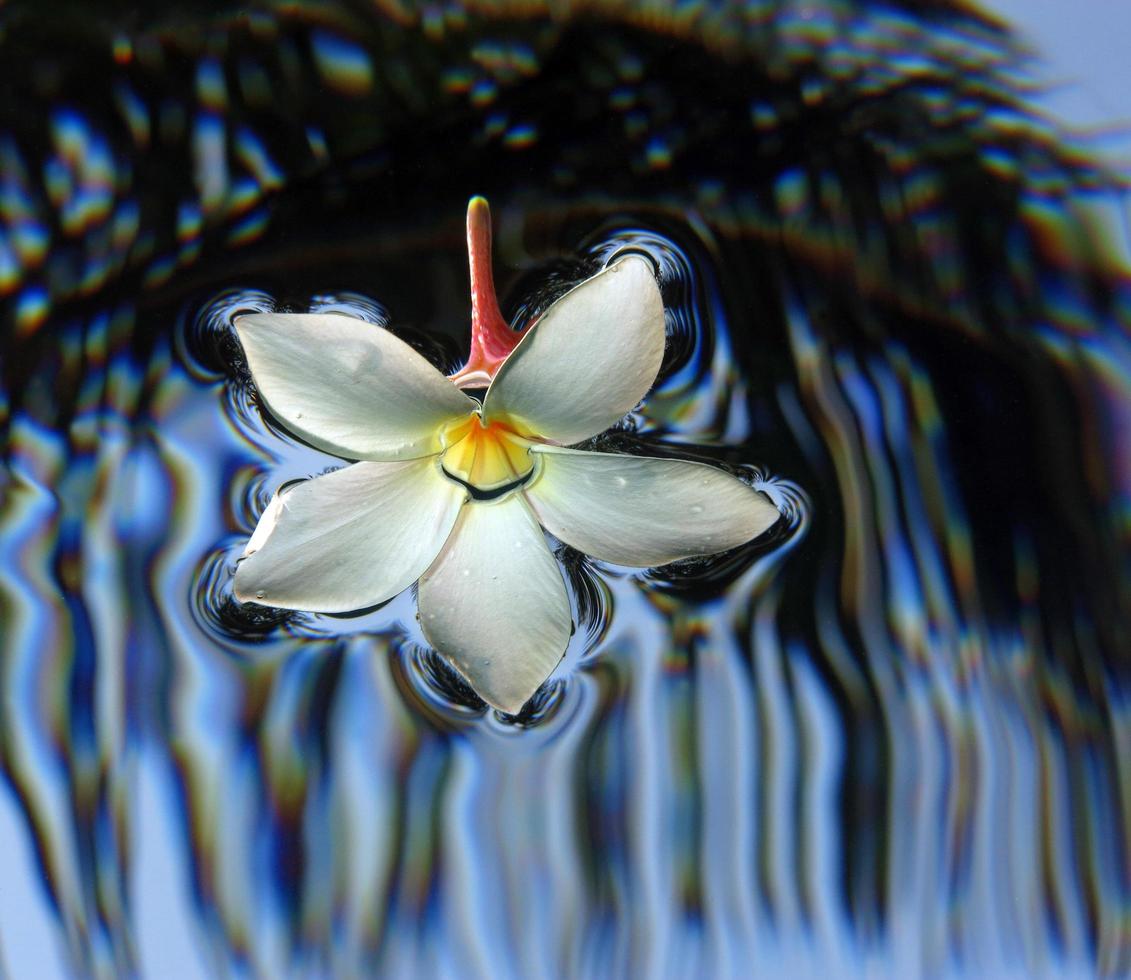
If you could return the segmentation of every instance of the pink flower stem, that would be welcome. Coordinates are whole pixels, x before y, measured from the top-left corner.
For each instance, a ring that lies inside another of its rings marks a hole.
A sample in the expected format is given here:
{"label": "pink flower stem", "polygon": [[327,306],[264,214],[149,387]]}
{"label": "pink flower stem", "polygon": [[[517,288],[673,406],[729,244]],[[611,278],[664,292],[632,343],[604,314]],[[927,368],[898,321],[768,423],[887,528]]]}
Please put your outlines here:
{"label": "pink flower stem", "polygon": [[493,280],[491,238],[491,218],[488,203],[483,197],[475,196],[469,202],[467,213],[467,243],[469,260],[472,312],[470,353],[466,364],[449,378],[459,387],[483,387],[489,384],[503,362],[521,339],[521,334],[511,329],[500,311]]}

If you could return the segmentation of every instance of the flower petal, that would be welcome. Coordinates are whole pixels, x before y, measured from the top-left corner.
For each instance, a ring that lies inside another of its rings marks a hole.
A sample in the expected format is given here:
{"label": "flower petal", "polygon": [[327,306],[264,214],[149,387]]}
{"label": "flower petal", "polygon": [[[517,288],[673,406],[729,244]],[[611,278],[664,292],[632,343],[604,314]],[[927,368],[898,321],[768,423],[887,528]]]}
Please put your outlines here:
{"label": "flower petal", "polygon": [[562,444],[576,443],[608,428],[639,402],[652,386],[661,364],[665,340],[663,304],[650,263],[637,255],[623,258],[559,298],[529,330],[498,371],[485,397],[484,416],[490,420],[508,416],[528,433]]}
{"label": "flower petal", "polygon": [[441,424],[476,409],[476,403],[458,389],[418,353],[388,331],[358,319],[336,314],[283,314],[261,313],[238,316],[234,322],[260,395],[268,407],[288,429],[317,448],[342,457],[362,459],[406,459],[428,455],[438,450],[436,432]]}
{"label": "flower petal", "polygon": [[766,498],[730,474],[709,465],[687,461],[586,452],[535,445],[544,463],[540,473],[524,492],[542,524],[560,540],[593,557],[625,566],[649,567],[688,557],[717,553],[745,543],[768,529],[781,515]]}
{"label": "flower petal", "polygon": [[519,493],[495,500],[470,502],[464,509],[447,545],[420,581],[418,601],[422,629],[429,642],[455,665],[482,698],[505,713],[517,713],[554,669],[568,645],[572,624],[569,603],[561,572],[532,513]]}
{"label": "flower petal", "polygon": [[283,490],[271,501],[250,540],[235,575],[234,589],[237,599],[285,608],[319,612],[348,612],[376,604],[394,596],[412,584],[433,561],[449,535],[467,495],[466,490],[441,474],[435,457],[407,461],[361,462]]}

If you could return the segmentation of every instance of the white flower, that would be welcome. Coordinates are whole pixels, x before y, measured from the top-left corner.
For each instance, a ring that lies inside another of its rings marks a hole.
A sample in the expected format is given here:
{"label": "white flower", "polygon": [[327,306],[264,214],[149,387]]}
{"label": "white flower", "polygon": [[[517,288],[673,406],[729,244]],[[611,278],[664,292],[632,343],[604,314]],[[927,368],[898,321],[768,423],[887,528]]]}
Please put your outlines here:
{"label": "white flower", "polygon": [[[665,341],[663,305],[650,263],[639,256],[626,256],[566,293],[519,339],[498,316],[483,248],[489,223],[485,203],[476,198],[468,211],[475,315],[472,362],[450,380],[391,332],[336,314],[250,314],[234,322],[262,401],[289,430],[318,449],[359,462],[281,491],[268,505],[237,566],[234,592],[240,600],[315,612],[348,612],[387,601],[419,580],[419,618],[425,636],[488,703],[515,714],[549,675],[564,653],[573,627],[564,579],[541,529],[594,558],[622,565],[647,567],[733,548],[766,530],[780,514],[764,497],[722,470],[699,463],[565,449],[604,430],[628,413],[651,388],[660,366]],[[482,405],[456,385],[489,380]]]}

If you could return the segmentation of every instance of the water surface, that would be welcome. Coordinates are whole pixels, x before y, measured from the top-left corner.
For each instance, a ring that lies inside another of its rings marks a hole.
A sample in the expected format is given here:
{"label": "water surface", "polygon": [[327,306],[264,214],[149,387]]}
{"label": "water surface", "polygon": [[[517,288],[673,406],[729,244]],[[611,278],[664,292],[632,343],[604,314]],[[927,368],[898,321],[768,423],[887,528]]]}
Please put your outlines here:
{"label": "water surface", "polygon": [[[250,14],[207,3],[167,8],[4,7],[5,94],[0,99],[0,448],[0,767],[0,957],[11,976],[973,977],[1122,975],[1131,970],[1131,729],[1127,646],[1130,381],[1126,279],[1096,213],[1119,193],[1094,151],[1024,110],[1024,69],[1002,28],[955,4],[609,4],[539,22],[503,6],[263,5]],[[602,565],[563,549],[577,629],[563,666],[518,718],[492,713],[423,644],[410,593],[354,618],[242,609],[231,598],[231,566],[272,491],[339,463],[296,442],[261,413],[229,322],[251,309],[337,310],[388,326],[445,369],[460,364],[469,324],[462,208],[475,192],[493,201],[503,312],[521,322],[623,247],[655,258],[668,312],[669,347],[656,391],[598,447],[714,460],[766,489],[786,516],[769,536],[731,554],[642,572]]]}

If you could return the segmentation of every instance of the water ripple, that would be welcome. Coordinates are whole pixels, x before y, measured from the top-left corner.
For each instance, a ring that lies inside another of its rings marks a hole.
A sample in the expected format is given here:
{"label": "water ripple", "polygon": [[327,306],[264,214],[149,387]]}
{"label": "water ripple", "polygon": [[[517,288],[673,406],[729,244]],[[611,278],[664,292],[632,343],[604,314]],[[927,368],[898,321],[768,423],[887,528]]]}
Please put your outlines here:
{"label": "water ripple", "polygon": [[[671,6],[617,3],[545,21],[478,3],[392,14],[325,4],[268,5],[232,20],[154,7],[109,28],[95,7],[13,4],[3,40],[11,89],[0,131],[0,409],[0,764],[7,859],[0,911],[5,966],[13,975],[579,977],[770,976],[1124,976],[1131,972],[1128,621],[1128,282],[1091,207],[1117,190],[1103,166],[1024,107],[1017,49],[997,25],[951,4],[739,2]],[[298,616],[232,602],[231,569],[271,492],[337,463],[291,439],[257,405],[231,324],[239,311],[341,311],[393,329],[445,370],[457,363],[468,320],[460,206],[475,192],[498,202],[497,277],[516,326],[625,249],[646,253],[660,272],[669,342],[658,390],[595,449],[701,458],[741,474],[784,515],[767,537],[723,556],[639,572],[595,563],[562,548],[578,630],[557,673],[519,717],[490,712],[423,643],[411,593],[354,617]]]}

